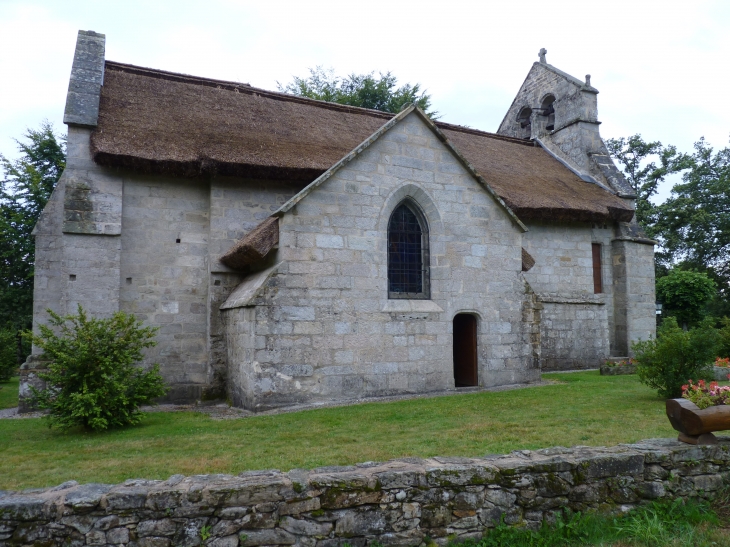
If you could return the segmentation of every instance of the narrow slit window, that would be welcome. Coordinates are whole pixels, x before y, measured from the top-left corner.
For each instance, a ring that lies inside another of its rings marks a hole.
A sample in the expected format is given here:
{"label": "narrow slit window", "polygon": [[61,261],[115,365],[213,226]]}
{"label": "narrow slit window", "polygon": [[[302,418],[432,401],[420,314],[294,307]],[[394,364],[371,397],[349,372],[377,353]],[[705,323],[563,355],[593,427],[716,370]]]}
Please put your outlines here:
{"label": "narrow slit window", "polygon": [[428,233],[425,220],[419,218],[415,208],[403,203],[395,209],[390,219],[388,229],[388,284],[389,298],[429,298],[428,247]]}
{"label": "narrow slit window", "polygon": [[598,294],[603,292],[602,269],[601,251],[602,247],[601,244],[593,243],[592,246],[593,270],[594,293]]}

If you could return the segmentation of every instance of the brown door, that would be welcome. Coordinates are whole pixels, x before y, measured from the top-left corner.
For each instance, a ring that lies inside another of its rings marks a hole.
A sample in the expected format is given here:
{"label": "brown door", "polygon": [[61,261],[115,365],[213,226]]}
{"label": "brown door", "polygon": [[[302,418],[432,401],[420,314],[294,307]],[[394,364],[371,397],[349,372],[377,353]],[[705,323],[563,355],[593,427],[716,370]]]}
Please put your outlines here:
{"label": "brown door", "polygon": [[453,347],[454,375],[456,387],[478,386],[477,365],[477,322],[475,316],[467,314],[459,314],[454,317],[453,324]]}

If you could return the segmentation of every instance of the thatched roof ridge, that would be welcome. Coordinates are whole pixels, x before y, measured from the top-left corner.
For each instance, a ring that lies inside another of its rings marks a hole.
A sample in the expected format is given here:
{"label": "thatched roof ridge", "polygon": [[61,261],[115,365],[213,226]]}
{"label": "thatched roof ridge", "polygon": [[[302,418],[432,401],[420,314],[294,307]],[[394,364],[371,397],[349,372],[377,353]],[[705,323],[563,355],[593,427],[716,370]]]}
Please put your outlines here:
{"label": "thatched roof ridge", "polygon": [[[263,179],[281,179],[311,183],[357,147],[392,118],[393,114],[313,100],[255,88],[246,84],[189,76],[107,61],[100,103],[99,122],[91,137],[91,151],[95,161],[104,166],[128,168],[145,172],[191,177],[215,174]],[[524,219],[591,221],[628,220],[634,213],[622,200],[593,184],[586,183],[540,148],[521,140],[436,121],[439,130],[517,216]]]}

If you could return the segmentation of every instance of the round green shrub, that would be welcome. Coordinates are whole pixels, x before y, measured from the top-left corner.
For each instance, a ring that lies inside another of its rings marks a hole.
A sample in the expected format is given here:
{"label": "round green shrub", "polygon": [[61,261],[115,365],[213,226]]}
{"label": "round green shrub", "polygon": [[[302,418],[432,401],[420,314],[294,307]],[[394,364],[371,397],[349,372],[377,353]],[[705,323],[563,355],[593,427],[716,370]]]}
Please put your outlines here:
{"label": "round green shrub", "polygon": [[37,335],[28,333],[33,342],[44,351],[41,358],[47,362],[47,370],[38,376],[47,383],[45,390],[32,389],[35,404],[40,408],[49,410],[49,426],[66,429],[77,426],[92,430],[103,430],[139,423],[143,415],[138,408],[167,393],[157,363],[148,371],[134,365],[143,359],[142,349],[155,346],[154,337],[157,328],[145,327],[132,315],[117,311],[111,318],[89,318],[79,304],[77,315],[60,316],[49,309],[50,325],[39,325]]}
{"label": "round green shrub", "polygon": [[674,317],[667,317],[658,330],[657,338],[638,342],[632,345],[635,354],[634,359],[637,364],[637,374],[641,382],[657,390],[660,396],[667,398],[681,397],[682,387],[690,379],[713,379],[713,364],[719,346],[720,336],[711,319],[704,320],[696,327],[686,331],[680,328]]}

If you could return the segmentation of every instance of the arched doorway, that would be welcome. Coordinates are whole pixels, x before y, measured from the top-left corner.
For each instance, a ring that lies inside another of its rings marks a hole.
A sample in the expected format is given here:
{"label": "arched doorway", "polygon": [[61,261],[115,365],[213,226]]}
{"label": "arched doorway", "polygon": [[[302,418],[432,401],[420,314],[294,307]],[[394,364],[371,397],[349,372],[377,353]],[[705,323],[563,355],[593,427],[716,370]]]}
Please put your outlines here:
{"label": "arched doorway", "polygon": [[474,315],[462,313],[455,316],[453,320],[453,358],[455,386],[459,387],[478,386],[477,359],[477,321]]}

